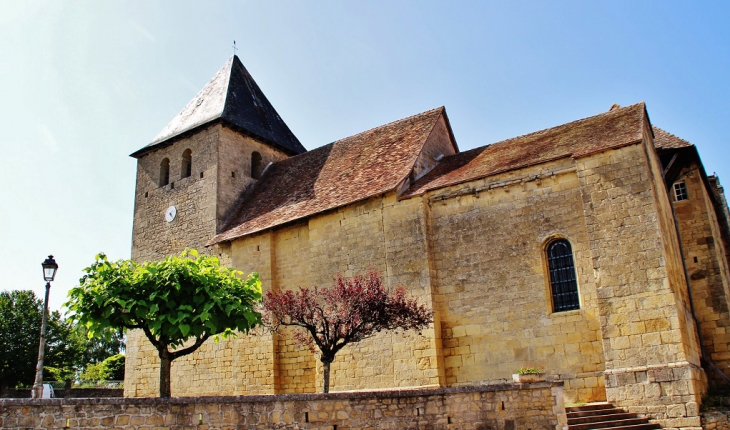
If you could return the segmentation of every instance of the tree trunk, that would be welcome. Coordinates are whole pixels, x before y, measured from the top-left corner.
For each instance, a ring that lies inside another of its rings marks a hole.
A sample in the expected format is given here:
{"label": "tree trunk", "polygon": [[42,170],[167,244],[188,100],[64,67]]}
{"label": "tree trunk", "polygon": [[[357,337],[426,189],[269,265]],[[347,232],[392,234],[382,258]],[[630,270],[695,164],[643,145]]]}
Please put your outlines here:
{"label": "tree trunk", "polygon": [[323,368],[323,375],[324,379],[323,384],[323,393],[328,393],[329,391],[330,375],[330,367],[331,361],[326,361],[322,358]]}
{"label": "tree trunk", "polygon": [[160,360],[160,398],[167,398],[171,397],[170,379],[171,367],[171,361],[166,346],[164,350],[159,352]]}

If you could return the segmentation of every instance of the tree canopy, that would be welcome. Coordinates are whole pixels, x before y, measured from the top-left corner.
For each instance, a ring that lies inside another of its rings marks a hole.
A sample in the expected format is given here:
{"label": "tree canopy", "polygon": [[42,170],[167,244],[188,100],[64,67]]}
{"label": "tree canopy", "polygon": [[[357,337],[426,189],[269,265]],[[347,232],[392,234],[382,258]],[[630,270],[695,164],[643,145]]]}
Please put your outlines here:
{"label": "tree canopy", "polygon": [[170,367],[172,361],[195,351],[211,336],[224,337],[235,335],[235,331],[246,332],[261,322],[260,314],[253,309],[261,297],[261,284],[256,273],[241,279],[242,272],[220,266],[219,260],[215,256],[198,255],[197,251],[191,250],[162,260],[138,264],[130,260],[109,261],[104,254],[97,255],[94,263],[86,269],[79,286],[71,290],[66,305],[73,313],[72,318],[86,328],[89,337],[103,334],[107,329],[141,329],[158,352],[160,363],[160,397],[170,397]]}
{"label": "tree canopy", "polygon": [[[44,303],[29,290],[0,291],[0,384],[4,387],[13,387],[19,384],[28,385],[33,383],[38,355],[41,322]],[[85,341],[70,322],[63,319],[58,311],[49,313],[44,364],[44,379],[61,379],[72,376],[83,364],[82,356],[86,345]]]}
{"label": "tree canopy", "polygon": [[311,347],[316,346],[320,352],[320,360],[323,364],[324,376],[323,392],[329,393],[330,365],[339,351],[348,344],[358,342],[386,330],[423,330],[433,321],[433,312],[424,305],[419,305],[415,299],[408,299],[403,285],[391,290],[383,285],[380,275],[375,269],[371,269],[364,275],[358,275],[351,278],[346,278],[339,274],[331,288],[301,288],[297,291],[268,291],[263,301],[264,315],[264,324],[276,331],[281,326],[295,327],[295,338],[300,344]]}
{"label": "tree canopy", "polygon": [[117,354],[106,358],[105,360],[87,365],[83,373],[80,374],[78,378],[81,382],[88,381],[97,381],[108,380],[119,381],[124,379],[125,361],[125,355],[121,354]]}

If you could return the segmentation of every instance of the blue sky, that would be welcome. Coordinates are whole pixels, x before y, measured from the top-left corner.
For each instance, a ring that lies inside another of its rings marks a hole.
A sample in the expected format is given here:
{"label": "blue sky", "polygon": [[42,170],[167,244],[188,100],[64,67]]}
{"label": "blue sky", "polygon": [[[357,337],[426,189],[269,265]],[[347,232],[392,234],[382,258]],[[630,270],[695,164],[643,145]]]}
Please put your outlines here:
{"label": "blue sky", "polygon": [[730,184],[729,152],[725,129],[730,107],[730,2],[625,1],[485,2],[452,1],[284,2],[274,1],[158,2],[25,1],[0,3],[0,147],[2,151],[0,179],[0,290],[32,289],[42,296],[43,285],[40,263],[52,252],[61,266],[52,288],[51,307],[57,310],[97,252],[104,251],[113,259],[130,257],[136,162],[127,155],[148,143],[230,57],[234,38],[239,48],[238,55],[287,124],[308,149],[438,106],[446,106],[459,147],[464,150],[604,112],[613,104],[627,105],[645,100],[652,123],[697,145],[709,174],[717,172],[723,182]]}

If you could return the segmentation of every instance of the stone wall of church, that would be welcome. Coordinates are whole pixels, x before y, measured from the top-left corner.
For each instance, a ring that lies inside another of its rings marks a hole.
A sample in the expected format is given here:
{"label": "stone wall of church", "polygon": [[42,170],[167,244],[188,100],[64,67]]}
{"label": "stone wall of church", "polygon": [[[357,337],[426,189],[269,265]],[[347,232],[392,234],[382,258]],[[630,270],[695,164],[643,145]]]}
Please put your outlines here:
{"label": "stone wall of church", "polygon": [[[170,145],[142,156],[138,161],[137,185],[135,200],[132,259],[136,261],[154,260],[192,248],[219,256],[225,266],[231,264],[228,246],[205,247],[205,243],[213,237],[239,197],[255,180],[251,178],[251,155],[253,151],[260,152],[263,164],[288,157],[284,153],[216,123],[175,141]],[[199,350],[173,366],[172,391],[181,395],[205,395],[255,393],[273,393],[274,375],[271,357],[274,349],[271,335],[253,339],[244,337],[215,344],[212,340],[203,345]],[[159,362],[156,351],[140,330],[128,333],[125,396],[151,396],[159,392]],[[188,149],[192,152],[192,175],[182,179],[182,153]],[[160,164],[164,158],[170,159],[169,185],[159,187]],[[265,282],[272,276],[264,270],[271,263],[267,260],[255,265]],[[173,204],[177,209],[177,216],[171,223],[164,219],[165,210]],[[195,369],[207,369],[200,373]]]}
{"label": "stone wall of church", "polygon": [[[581,192],[573,160],[566,159],[436,191],[429,196],[433,235],[431,239],[436,276],[436,301],[441,318],[446,384],[453,385],[507,378],[522,366],[540,366],[550,375],[557,375],[565,380],[566,401],[587,401],[604,400],[603,377],[604,367],[593,270],[582,206]],[[547,272],[545,247],[550,239],[566,238],[572,246],[581,304],[579,310],[553,312],[551,291]],[[472,192],[477,188],[487,188],[489,191]]]}
{"label": "stone wall of church", "polygon": [[678,241],[672,219],[670,203],[667,197],[649,131],[645,130],[645,140],[641,143],[580,158],[577,162],[591,256],[597,287],[598,306],[606,368],[605,375],[607,400],[635,412],[649,414],[659,419],[690,424],[697,421],[697,403],[702,393],[704,373],[699,366],[699,354],[696,332],[689,308],[686,283],[684,279]]}
{"label": "stone wall of church", "polygon": [[218,166],[216,215],[217,223],[216,227],[218,232],[231,213],[242,194],[247,188],[256,182],[252,177],[252,152],[258,152],[261,157],[261,162],[263,166],[289,157],[281,151],[250,137],[237,132],[225,126],[220,126],[217,159]]}
{"label": "stone wall of church", "polygon": [[[567,401],[609,400],[658,418],[694,422],[705,375],[699,367],[699,349],[671,210],[650,136],[640,143],[574,159],[567,158],[434,191],[424,196],[398,200],[394,191],[266,232],[237,239],[228,248],[227,261],[239,270],[259,273],[265,290],[329,285],[338,272],[350,277],[371,267],[379,269],[388,285],[405,285],[411,295],[434,306],[435,324],[421,335],[385,333],[341,350],[332,366],[332,391],[421,386],[458,386],[506,379],[521,366],[539,366],[564,381]],[[290,332],[273,336],[262,333],[218,343],[207,342],[199,351],[172,363],[173,396],[316,392],[321,390],[322,368],[312,353],[293,342]],[[580,310],[554,312],[544,247],[555,238],[567,239],[572,246],[580,298]],[[126,396],[155,396],[157,391],[157,356],[145,340],[131,335],[133,373],[125,391]]]}
{"label": "stone wall of church", "polygon": [[[699,321],[704,351],[708,358],[730,376],[730,316],[728,308],[728,286],[727,265],[723,243],[714,208],[703,182],[697,164],[684,169],[677,182],[684,182],[688,195],[687,200],[673,202],[678,222],[692,294],[695,313]],[[710,372],[708,376],[716,378],[714,373]]]}
{"label": "stone wall of church", "polygon": [[[430,292],[424,233],[422,209],[417,201],[408,204],[396,202],[393,192],[389,196],[378,196],[356,204],[318,216],[302,223],[274,230],[271,234],[273,243],[272,276],[270,285],[266,287],[283,290],[312,285],[330,286],[339,271],[348,276],[365,272],[370,266],[379,269],[388,285],[406,285],[410,294],[430,304]],[[422,337],[413,333],[402,334],[386,333],[342,349],[331,367],[331,390],[339,390],[438,385],[438,377],[434,330],[427,330]],[[282,393],[312,392],[321,390],[322,378],[321,363],[315,359],[310,351],[296,344],[288,332],[278,336],[275,359],[277,390]],[[258,270],[255,266],[245,262],[255,237],[236,240],[232,247],[234,265],[245,270]]]}
{"label": "stone wall of church", "polygon": [[[136,261],[154,260],[161,259],[170,254],[176,254],[187,248],[196,248],[205,253],[204,244],[215,234],[216,212],[215,202],[217,167],[217,147],[221,126],[214,125],[205,128],[186,138],[179,140],[168,146],[142,156],[138,161],[133,230],[132,259]],[[190,177],[181,178],[182,156],[186,148],[192,151],[192,171]],[[166,157],[170,161],[168,185],[160,187],[160,174],[161,162]],[[165,219],[165,210],[173,204],[177,209],[177,217],[169,224]]]}
{"label": "stone wall of church", "polygon": [[[397,202],[394,192],[323,214],[307,221],[235,240],[231,246],[230,257],[233,267],[248,273],[254,271],[260,274],[264,291],[316,285],[329,286],[338,272],[351,276],[365,271],[371,266],[379,270],[389,285],[405,285],[412,296],[417,297],[424,303],[432,303],[424,211],[420,198]],[[172,362],[172,392],[175,397],[215,393],[227,395],[257,393],[303,393],[320,391],[322,382],[321,364],[309,350],[296,344],[286,331],[276,336],[260,333],[255,337],[245,336],[216,344],[209,340],[197,352]],[[439,385],[438,336],[433,328],[420,335],[413,333],[381,333],[375,337],[347,347],[340,351],[331,367],[331,391]],[[139,352],[130,383],[125,384],[127,396],[154,396],[157,392],[158,358],[148,342],[138,336],[130,340],[133,349]],[[259,352],[255,355],[239,356],[252,348]],[[260,372],[261,378],[249,378],[250,372]],[[245,380],[247,385],[236,383]]]}

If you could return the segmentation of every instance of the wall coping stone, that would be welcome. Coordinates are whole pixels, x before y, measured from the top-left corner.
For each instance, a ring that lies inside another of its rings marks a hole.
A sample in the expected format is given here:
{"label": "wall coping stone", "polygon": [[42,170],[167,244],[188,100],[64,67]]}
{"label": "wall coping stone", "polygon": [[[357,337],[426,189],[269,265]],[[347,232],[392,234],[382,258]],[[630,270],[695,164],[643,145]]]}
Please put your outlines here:
{"label": "wall coping stone", "polygon": [[0,408],[14,406],[92,405],[96,404],[115,405],[145,405],[202,403],[206,404],[215,403],[220,404],[243,403],[279,402],[294,401],[339,400],[377,398],[401,398],[435,396],[462,393],[491,392],[517,390],[530,390],[544,388],[562,387],[564,383],[560,380],[551,382],[515,383],[484,385],[477,385],[441,388],[415,388],[391,390],[358,391],[348,392],[291,394],[253,395],[231,396],[206,396],[161,398],[153,397],[97,398],[64,398],[42,399],[0,399]]}

